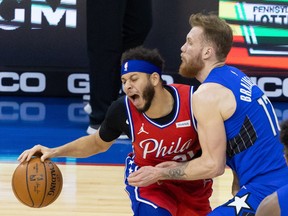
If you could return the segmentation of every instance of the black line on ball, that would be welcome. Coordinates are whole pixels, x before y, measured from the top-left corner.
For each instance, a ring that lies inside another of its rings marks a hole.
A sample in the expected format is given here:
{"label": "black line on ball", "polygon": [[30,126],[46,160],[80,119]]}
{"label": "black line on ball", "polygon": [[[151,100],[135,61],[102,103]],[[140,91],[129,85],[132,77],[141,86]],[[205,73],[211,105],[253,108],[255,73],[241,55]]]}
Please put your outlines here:
{"label": "black line on ball", "polygon": [[45,182],[44,193],[42,201],[39,207],[42,207],[44,201],[46,197],[47,185],[48,178],[47,180],[48,176],[47,178],[46,166],[45,161],[44,162],[40,162],[43,164],[44,168],[45,178],[44,176]]}
{"label": "black line on ball", "polygon": [[30,199],[32,203],[32,206],[30,207],[34,207],[35,203],[34,205],[34,200],[33,200],[30,192],[29,183],[29,173],[28,172],[29,164],[31,160],[27,162],[26,171],[26,185],[27,191],[29,195]]}

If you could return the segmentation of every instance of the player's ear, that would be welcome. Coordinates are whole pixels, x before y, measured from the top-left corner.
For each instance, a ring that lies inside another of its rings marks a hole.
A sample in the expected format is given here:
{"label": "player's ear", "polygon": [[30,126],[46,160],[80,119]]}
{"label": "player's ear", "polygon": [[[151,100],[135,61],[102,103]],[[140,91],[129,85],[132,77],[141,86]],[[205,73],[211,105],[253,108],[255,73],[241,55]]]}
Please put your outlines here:
{"label": "player's ear", "polygon": [[150,80],[153,86],[155,86],[159,83],[161,78],[159,73],[155,72],[153,72],[150,76]]}
{"label": "player's ear", "polygon": [[212,55],[213,51],[214,51],[212,46],[205,46],[203,49],[203,53],[202,53],[203,55],[203,59],[207,59]]}

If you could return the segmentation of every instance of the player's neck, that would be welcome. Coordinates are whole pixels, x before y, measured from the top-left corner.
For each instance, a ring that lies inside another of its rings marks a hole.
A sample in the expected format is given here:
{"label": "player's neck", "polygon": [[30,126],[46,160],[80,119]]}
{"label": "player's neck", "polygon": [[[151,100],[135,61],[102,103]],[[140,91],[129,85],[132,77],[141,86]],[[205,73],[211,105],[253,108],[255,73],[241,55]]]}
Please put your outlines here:
{"label": "player's neck", "polygon": [[155,92],[155,95],[152,101],[150,108],[144,113],[150,118],[159,118],[167,115],[172,111],[174,103],[174,99],[170,92],[164,88],[163,88],[160,90]]}
{"label": "player's neck", "polygon": [[199,71],[195,77],[198,81],[202,83],[208,76],[213,69],[217,67],[221,67],[226,64],[225,63],[225,62],[220,61],[218,62],[219,61],[215,62],[209,64],[209,63],[205,65],[201,71]]}

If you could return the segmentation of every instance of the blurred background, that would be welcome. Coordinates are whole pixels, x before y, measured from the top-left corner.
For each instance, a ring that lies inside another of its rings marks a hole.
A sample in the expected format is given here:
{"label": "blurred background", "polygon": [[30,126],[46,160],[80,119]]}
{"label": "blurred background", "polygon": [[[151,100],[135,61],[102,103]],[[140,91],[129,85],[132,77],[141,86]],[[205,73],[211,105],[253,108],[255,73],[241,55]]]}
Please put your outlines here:
{"label": "blurred background", "polygon": [[[89,95],[89,85],[88,62],[86,47],[86,0],[0,0],[0,164],[0,181],[2,202],[1,209],[3,215],[10,214],[11,208],[18,212],[24,212],[21,206],[14,207],[17,202],[12,193],[10,184],[11,174],[17,163],[17,158],[22,151],[40,143],[49,147],[57,146],[73,140],[86,134],[86,129],[89,123],[89,118],[83,108],[88,101],[84,98]],[[158,49],[166,61],[166,67],[162,78],[168,83],[187,83],[198,86],[198,82],[193,79],[184,79],[178,75],[178,68],[180,64],[180,49],[190,29],[188,18],[193,13],[204,11],[217,13],[230,24],[234,32],[234,44],[226,62],[242,69],[263,90],[273,103],[279,122],[288,118],[288,31],[287,0],[260,0],[256,1],[218,0],[152,0],[153,5],[153,26],[145,42],[146,47]],[[107,152],[84,159],[62,158],[52,159],[62,164],[99,165],[92,170],[108,165],[123,166],[127,153],[131,152],[131,142],[127,140],[118,140]],[[77,204],[76,196],[71,189],[76,178],[84,176],[89,178],[92,173],[99,174],[93,177],[93,181],[103,177],[103,182],[108,181],[102,173],[103,169],[98,173],[94,171],[87,175],[75,170],[64,173],[70,166],[62,166],[63,173],[67,176],[64,197],[69,197]],[[216,206],[227,200],[230,196],[230,173],[226,172],[228,176],[215,181],[215,185],[212,206]],[[71,199],[67,206],[61,202],[51,212],[71,212]],[[98,205],[91,204],[89,209],[85,207],[86,211],[82,215],[97,215]],[[99,215],[103,216],[112,209],[110,204],[105,205]],[[78,208],[75,204],[75,216],[84,211],[81,200]],[[118,210],[108,215],[121,215]],[[91,183],[85,180],[89,192]],[[122,166],[118,177],[122,178]],[[98,187],[96,187],[93,196],[97,194]],[[32,210],[28,209],[27,214],[31,215]],[[108,197],[107,202],[110,203],[112,197]],[[13,166],[6,166],[9,162]],[[83,169],[83,165],[76,168]],[[127,204],[127,211],[131,210]],[[118,209],[124,204],[120,203]],[[124,200],[121,195],[119,200]],[[34,215],[39,215],[37,210]],[[47,215],[51,215],[48,209]],[[102,195],[99,200],[103,200]]]}
{"label": "blurred background", "polygon": [[[57,0],[53,1],[39,0],[0,0],[0,95],[30,96],[81,97],[89,92],[88,63],[86,49],[86,0]],[[200,1],[184,0],[153,0],[153,26],[145,42],[145,46],[158,49],[166,61],[165,78],[166,82],[187,82],[177,74],[180,61],[180,49],[190,28],[188,21],[190,14],[202,11],[215,11],[232,26],[234,33],[234,46],[228,57],[227,63],[240,67],[260,86],[273,101],[288,101],[288,35],[287,0],[279,0],[240,1],[232,0],[204,0]],[[196,80],[188,80],[193,84],[198,85]]]}

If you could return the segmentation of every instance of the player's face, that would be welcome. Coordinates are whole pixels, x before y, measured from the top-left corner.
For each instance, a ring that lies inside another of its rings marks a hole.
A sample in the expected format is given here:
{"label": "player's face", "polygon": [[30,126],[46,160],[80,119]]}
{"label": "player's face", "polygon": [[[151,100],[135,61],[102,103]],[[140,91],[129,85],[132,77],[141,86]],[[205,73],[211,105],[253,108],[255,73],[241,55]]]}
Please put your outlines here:
{"label": "player's face", "polygon": [[204,67],[204,62],[202,58],[202,54],[203,48],[202,44],[203,44],[202,36],[203,30],[199,27],[193,27],[189,33],[188,33],[185,44],[181,47],[181,57],[182,63],[181,63],[179,71],[181,75],[185,77],[194,78]]}
{"label": "player's face", "polygon": [[155,94],[155,91],[154,87],[150,81],[149,76],[148,74],[136,72],[130,72],[132,73],[123,74],[121,78],[123,86],[124,91],[128,97],[129,99],[137,109],[140,112],[146,112],[150,107]]}

